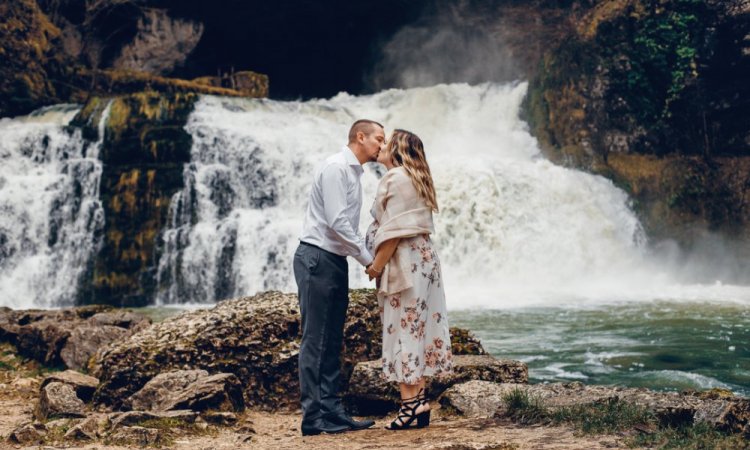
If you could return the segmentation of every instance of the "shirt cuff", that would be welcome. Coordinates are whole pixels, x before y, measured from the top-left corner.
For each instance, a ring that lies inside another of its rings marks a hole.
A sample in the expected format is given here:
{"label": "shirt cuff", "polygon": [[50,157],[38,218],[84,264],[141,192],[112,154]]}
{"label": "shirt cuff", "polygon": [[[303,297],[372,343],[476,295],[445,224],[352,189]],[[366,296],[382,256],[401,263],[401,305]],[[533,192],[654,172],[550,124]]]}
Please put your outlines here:
{"label": "shirt cuff", "polygon": [[374,259],[372,255],[365,249],[361,249],[361,251],[359,255],[355,256],[355,259],[361,264],[365,267],[371,263],[372,263]]}

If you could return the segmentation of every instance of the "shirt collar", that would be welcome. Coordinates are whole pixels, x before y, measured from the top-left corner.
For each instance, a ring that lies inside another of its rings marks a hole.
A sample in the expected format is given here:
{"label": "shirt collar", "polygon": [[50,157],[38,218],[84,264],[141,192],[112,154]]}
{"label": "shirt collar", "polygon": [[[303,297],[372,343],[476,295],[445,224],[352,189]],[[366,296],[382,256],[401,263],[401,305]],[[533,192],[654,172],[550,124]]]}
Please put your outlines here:
{"label": "shirt collar", "polygon": [[343,153],[347,163],[351,166],[356,166],[357,169],[363,170],[362,166],[353,152],[348,146],[344,146],[342,150]]}

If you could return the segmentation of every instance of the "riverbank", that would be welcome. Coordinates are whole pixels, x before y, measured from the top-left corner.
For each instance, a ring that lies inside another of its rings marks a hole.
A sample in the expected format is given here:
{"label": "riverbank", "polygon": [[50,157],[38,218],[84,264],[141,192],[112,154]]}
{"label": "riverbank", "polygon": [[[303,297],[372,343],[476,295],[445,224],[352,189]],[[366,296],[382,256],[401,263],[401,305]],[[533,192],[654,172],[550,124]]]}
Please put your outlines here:
{"label": "riverbank", "polygon": [[350,305],[344,332],[342,395],[346,404],[359,415],[373,417],[378,423],[373,429],[343,436],[300,437],[295,364],[299,343],[299,316],[294,295],[272,292],[222,302],[210,309],[187,311],[156,323],[135,313],[97,306],[52,311],[30,310],[26,311],[0,310],[0,436],[4,445],[30,449],[40,445],[85,448],[136,448],[145,446],[169,448],[392,448],[403,445],[417,448],[454,449],[581,449],[642,447],[705,448],[744,448],[750,435],[750,401],[727,390],[656,392],[649,389],[586,385],[578,382],[529,384],[529,369],[523,362],[490,356],[468,329],[451,328],[454,373],[449,377],[432,380],[428,388],[434,410],[431,428],[396,434],[383,429],[396,412],[397,392],[379,377],[379,322],[372,290],[350,291]]}

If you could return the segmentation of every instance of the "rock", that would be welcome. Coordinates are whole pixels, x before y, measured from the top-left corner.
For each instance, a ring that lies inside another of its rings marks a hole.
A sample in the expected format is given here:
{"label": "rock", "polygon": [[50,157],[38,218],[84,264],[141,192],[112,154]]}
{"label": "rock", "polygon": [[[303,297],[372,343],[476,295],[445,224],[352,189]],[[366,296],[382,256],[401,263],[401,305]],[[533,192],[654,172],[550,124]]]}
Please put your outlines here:
{"label": "rock", "polygon": [[207,412],[200,414],[204,421],[210,424],[224,426],[228,426],[235,425],[238,421],[237,415],[233,413],[229,412],[211,411],[207,411]]}
{"label": "rock", "polygon": [[[96,403],[118,408],[160,373],[177,370],[205,370],[210,373],[231,373],[237,377],[244,391],[245,405],[249,407],[286,408],[298,406],[298,386],[297,357],[299,349],[299,311],[296,295],[276,292],[265,292],[252,297],[224,301],[210,309],[187,312],[154,325],[122,341],[99,350],[91,370],[102,382],[95,398]],[[342,392],[347,389],[350,376],[356,363],[381,358],[381,328],[374,290],[352,290],[350,294],[350,303],[344,330],[344,347],[342,353]],[[481,345],[468,341],[467,335],[456,339],[469,351],[481,352]]]}
{"label": "rock", "polygon": [[8,437],[9,441],[16,444],[27,445],[33,445],[42,443],[47,433],[47,429],[45,425],[40,423],[27,423],[16,428]]}
{"label": "rock", "polygon": [[58,367],[63,364],[60,353],[72,331],[74,328],[73,322],[62,321],[56,318],[48,318],[18,327],[18,330],[15,344],[19,353],[24,356],[34,359],[47,366]]}
{"label": "rock", "polygon": [[158,375],[150,381],[137,393],[132,396],[128,402],[133,409],[153,411],[162,411],[186,409],[200,411],[210,409],[228,411],[244,411],[244,403],[241,384],[234,374],[217,374],[209,376],[205,370],[193,370],[191,371],[177,371]]}
{"label": "rock", "polygon": [[141,71],[162,75],[172,71],[176,65],[183,64],[187,56],[196,46],[203,32],[203,23],[171,17],[165,9],[150,8],[143,11],[137,23],[135,37],[121,49],[120,55],[113,63],[113,68]]}
{"label": "rock", "polygon": [[127,406],[135,410],[148,411],[163,411],[168,409],[164,405],[170,402],[170,398],[177,392],[180,392],[192,383],[202,377],[208,377],[208,372],[204,370],[180,370],[160,374],[151,379],[142,389],[129,398]]}
{"label": "rock", "polygon": [[[434,399],[451,386],[471,380],[489,381],[496,383],[526,383],[528,379],[528,367],[522,362],[511,360],[500,360],[488,355],[459,356],[454,356],[453,363],[453,373],[444,377],[436,377],[429,379],[426,387],[429,396]],[[360,415],[379,414],[384,414],[397,409],[400,399],[397,384],[383,380],[381,362],[377,360],[357,364],[351,378],[348,392],[344,398]]]}
{"label": "rock", "polygon": [[50,420],[45,423],[48,430],[53,430],[59,428],[69,429],[77,425],[87,419],[75,418],[65,418],[61,419]]}
{"label": "rock", "polygon": [[85,421],[72,427],[64,435],[65,440],[96,440],[99,436],[99,427],[96,421],[92,420],[92,421],[85,420]]}
{"label": "rock", "polygon": [[18,378],[11,383],[12,387],[20,392],[27,393],[35,393],[38,391],[40,384],[40,380],[33,378]]}
{"label": "rock", "polygon": [[448,388],[440,397],[439,402],[443,407],[467,417],[486,418],[493,417],[498,408],[503,405],[503,396],[508,390],[499,387],[503,385],[494,382],[477,380],[473,380],[467,382],[456,384]]}
{"label": "rock", "polygon": [[577,382],[529,385],[523,384],[504,384],[473,381],[453,386],[444,393],[440,400],[440,404],[460,414],[471,416],[486,416],[485,409],[496,406],[494,416],[499,417],[505,416],[506,408],[502,398],[516,388],[542,400],[545,406],[552,409],[613,401],[623,401],[630,402],[648,409],[659,419],[662,425],[676,427],[700,422],[707,423],[717,429],[741,434],[750,422],[750,400],[746,398],[709,396],[698,393],[656,392],[643,388],[629,388],[605,386],[587,386]]}
{"label": "rock", "polygon": [[245,407],[241,383],[235,375],[221,373],[199,379],[171,397],[163,406],[165,410],[173,410],[188,409],[196,411],[212,410],[227,411],[243,411]]}
{"label": "rock", "polygon": [[198,415],[196,412],[188,410],[176,410],[174,411],[157,412],[139,411],[131,411],[123,413],[110,414],[109,419],[113,430],[118,428],[136,425],[140,425],[147,421],[171,419],[183,422],[187,424],[194,423]]}
{"label": "rock", "polygon": [[142,447],[159,445],[165,439],[165,433],[163,430],[133,426],[131,427],[123,427],[109,435],[109,441],[121,445],[133,445]]}
{"label": "rock", "polygon": [[109,311],[98,313],[89,318],[88,320],[92,325],[101,326],[108,325],[132,330],[134,329],[139,330],[152,324],[152,320],[145,316],[124,310],[119,310],[117,311]]}
{"label": "rock", "polygon": [[71,370],[66,370],[66,371],[50,374],[44,379],[41,385],[42,389],[49,384],[54,382],[61,383],[72,386],[78,398],[85,402],[89,402],[99,384],[99,380],[93,377]]}
{"label": "rock", "polygon": [[76,370],[84,370],[88,365],[89,359],[94,355],[99,348],[121,339],[129,334],[128,329],[107,325],[101,326],[80,326],[72,330],[72,331],[60,353],[60,358],[66,367]]}
{"label": "rock", "polygon": [[135,313],[110,311],[113,307],[101,305],[91,305],[81,307],[50,311],[36,310],[17,311],[9,310],[0,311],[0,341],[4,340],[15,345],[19,355],[33,359],[47,366],[70,368],[81,370],[85,368],[88,361],[98,348],[120,339],[151,322],[148,318]]}
{"label": "rock", "polygon": [[76,394],[75,388],[71,385],[59,382],[50,382],[41,388],[39,402],[35,411],[35,417],[40,420],[45,420],[49,418],[82,417],[86,417],[86,406]]}

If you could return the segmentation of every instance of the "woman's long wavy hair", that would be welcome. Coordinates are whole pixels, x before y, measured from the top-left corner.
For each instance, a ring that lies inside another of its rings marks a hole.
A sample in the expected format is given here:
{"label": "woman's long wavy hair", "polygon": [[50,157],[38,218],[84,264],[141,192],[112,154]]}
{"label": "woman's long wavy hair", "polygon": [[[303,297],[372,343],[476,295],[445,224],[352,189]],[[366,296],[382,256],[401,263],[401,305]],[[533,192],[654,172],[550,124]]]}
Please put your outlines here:
{"label": "woman's long wavy hair", "polygon": [[434,212],[438,212],[438,207],[434,185],[429,166],[426,159],[423,144],[420,138],[416,135],[408,131],[400,129],[395,129],[392,134],[387,146],[387,151],[395,165],[403,167],[409,175],[418,194]]}

